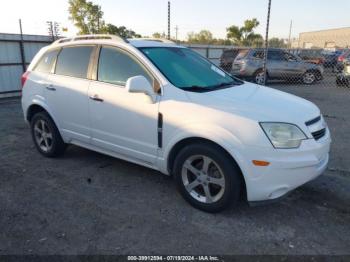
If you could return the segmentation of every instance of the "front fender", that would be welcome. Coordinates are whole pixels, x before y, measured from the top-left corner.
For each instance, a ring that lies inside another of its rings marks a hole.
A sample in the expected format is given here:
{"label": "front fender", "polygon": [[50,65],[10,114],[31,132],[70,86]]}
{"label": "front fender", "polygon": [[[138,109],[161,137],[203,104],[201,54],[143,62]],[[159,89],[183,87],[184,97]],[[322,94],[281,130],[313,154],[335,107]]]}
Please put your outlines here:
{"label": "front fender", "polygon": [[171,151],[174,146],[181,141],[185,139],[192,138],[200,138],[208,140],[220,146],[224,149],[234,158],[244,174],[246,169],[246,164],[243,157],[241,153],[240,153],[244,146],[240,140],[233,134],[227,130],[223,128],[218,126],[206,125],[202,123],[195,124],[190,124],[185,126],[180,130],[176,130],[175,135],[171,136],[168,142],[164,144],[163,155],[162,160],[160,164],[162,173],[168,173],[168,159]]}

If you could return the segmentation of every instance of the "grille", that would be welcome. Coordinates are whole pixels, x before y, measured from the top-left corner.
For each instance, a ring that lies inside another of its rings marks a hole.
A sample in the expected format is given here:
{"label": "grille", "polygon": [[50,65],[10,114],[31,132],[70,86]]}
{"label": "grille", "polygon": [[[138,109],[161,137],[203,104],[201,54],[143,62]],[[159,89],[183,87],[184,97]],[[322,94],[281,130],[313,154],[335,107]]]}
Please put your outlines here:
{"label": "grille", "polygon": [[307,127],[308,126],[313,125],[314,124],[321,120],[321,116],[318,116],[318,117],[309,121],[305,123]]}
{"label": "grille", "polygon": [[318,131],[312,133],[313,136],[316,141],[320,139],[325,136],[326,132],[326,131],[325,127],[324,129],[322,129]]}

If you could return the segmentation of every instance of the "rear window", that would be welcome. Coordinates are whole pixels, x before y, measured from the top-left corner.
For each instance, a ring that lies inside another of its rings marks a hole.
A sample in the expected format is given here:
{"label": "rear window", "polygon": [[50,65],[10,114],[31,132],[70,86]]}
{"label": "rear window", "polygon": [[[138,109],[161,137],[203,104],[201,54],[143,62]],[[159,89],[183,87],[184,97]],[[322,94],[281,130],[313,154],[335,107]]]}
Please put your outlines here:
{"label": "rear window", "polygon": [[250,50],[243,50],[239,51],[239,52],[236,58],[238,60],[242,59],[246,57],[249,51]]}
{"label": "rear window", "polygon": [[36,71],[44,73],[50,73],[55,62],[59,49],[55,50],[54,50],[46,52],[42,57],[37,64],[34,69],[34,71]]}
{"label": "rear window", "polygon": [[77,47],[66,47],[62,49],[58,56],[55,73],[60,75],[64,75],[69,76],[80,78],[87,78],[87,74],[90,58],[94,46],[79,46]]}

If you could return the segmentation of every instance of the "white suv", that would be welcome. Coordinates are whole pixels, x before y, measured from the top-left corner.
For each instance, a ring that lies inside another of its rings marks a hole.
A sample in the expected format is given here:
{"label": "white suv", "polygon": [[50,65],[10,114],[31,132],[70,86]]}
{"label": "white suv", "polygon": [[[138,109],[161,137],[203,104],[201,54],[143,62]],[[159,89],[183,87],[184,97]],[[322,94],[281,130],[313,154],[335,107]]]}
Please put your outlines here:
{"label": "white suv", "polygon": [[217,212],[238,201],[242,195],[250,202],[274,200],[320,175],[327,167],[331,140],[329,131],[319,109],[311,102],[273,89],[244,82],[231,76],[195,52],[167,41],[135,40],[125,40],[116,36],[96,35],[62,39],[43,49],[38,53],[22,78],[23,89],[22,104],[25,120],[30,123],[33,140],[40,153],[50,158],[62,154],[67,144],[73,144],[158,170],[165,174],[174,176],[180,192],[189,203],[198,208],[210,212]]}

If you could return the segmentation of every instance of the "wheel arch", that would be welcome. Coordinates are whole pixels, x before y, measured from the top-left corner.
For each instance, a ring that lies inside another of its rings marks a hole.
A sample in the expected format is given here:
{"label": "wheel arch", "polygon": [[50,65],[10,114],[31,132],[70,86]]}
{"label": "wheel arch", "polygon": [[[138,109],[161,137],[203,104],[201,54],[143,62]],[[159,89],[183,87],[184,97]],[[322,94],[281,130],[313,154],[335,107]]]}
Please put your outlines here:
{"label": "wheel arch", "polygon": [[167,170],[169,174],[172,174],[174,162],[175,162],[176,157],[181,150],[187,146],[192,144],[203,143],[212,145],[218,148],[224,152],[236,165],[239,170],[240,170],[240,175],[242,184],[242,189],[241,193],[243,199],[247,199],[247,189],[245,181],[245,179],[242,168],[240,164],[232,154],[231,150],[229,150],[219,143],[210,139],[202,137],[196,136],[191,136],[193,137],[188,137],[184,138],[179,141],[174,145],[172,147],[168,155],[166,160],[167,162]]}
{"label": "wheel arch", "polygon": [[25,112],[25,120],[29,123],[34,115],[39,112],[46,112],[50,117],[51,118],[58,129],[60,132],[60,129],[58,123],[52,113],[46,105],[39,100],[40,101],[35,101],[30,105],[28,107],[26,111]]}
{"label": "wheel arch", "polygon": [[29,123],[33,117],[36,113],[43,112],[44,112],[48,113],[46,109],[42,106],[38,104],[33,104],[29,106],[26,112],[26,119]]}

